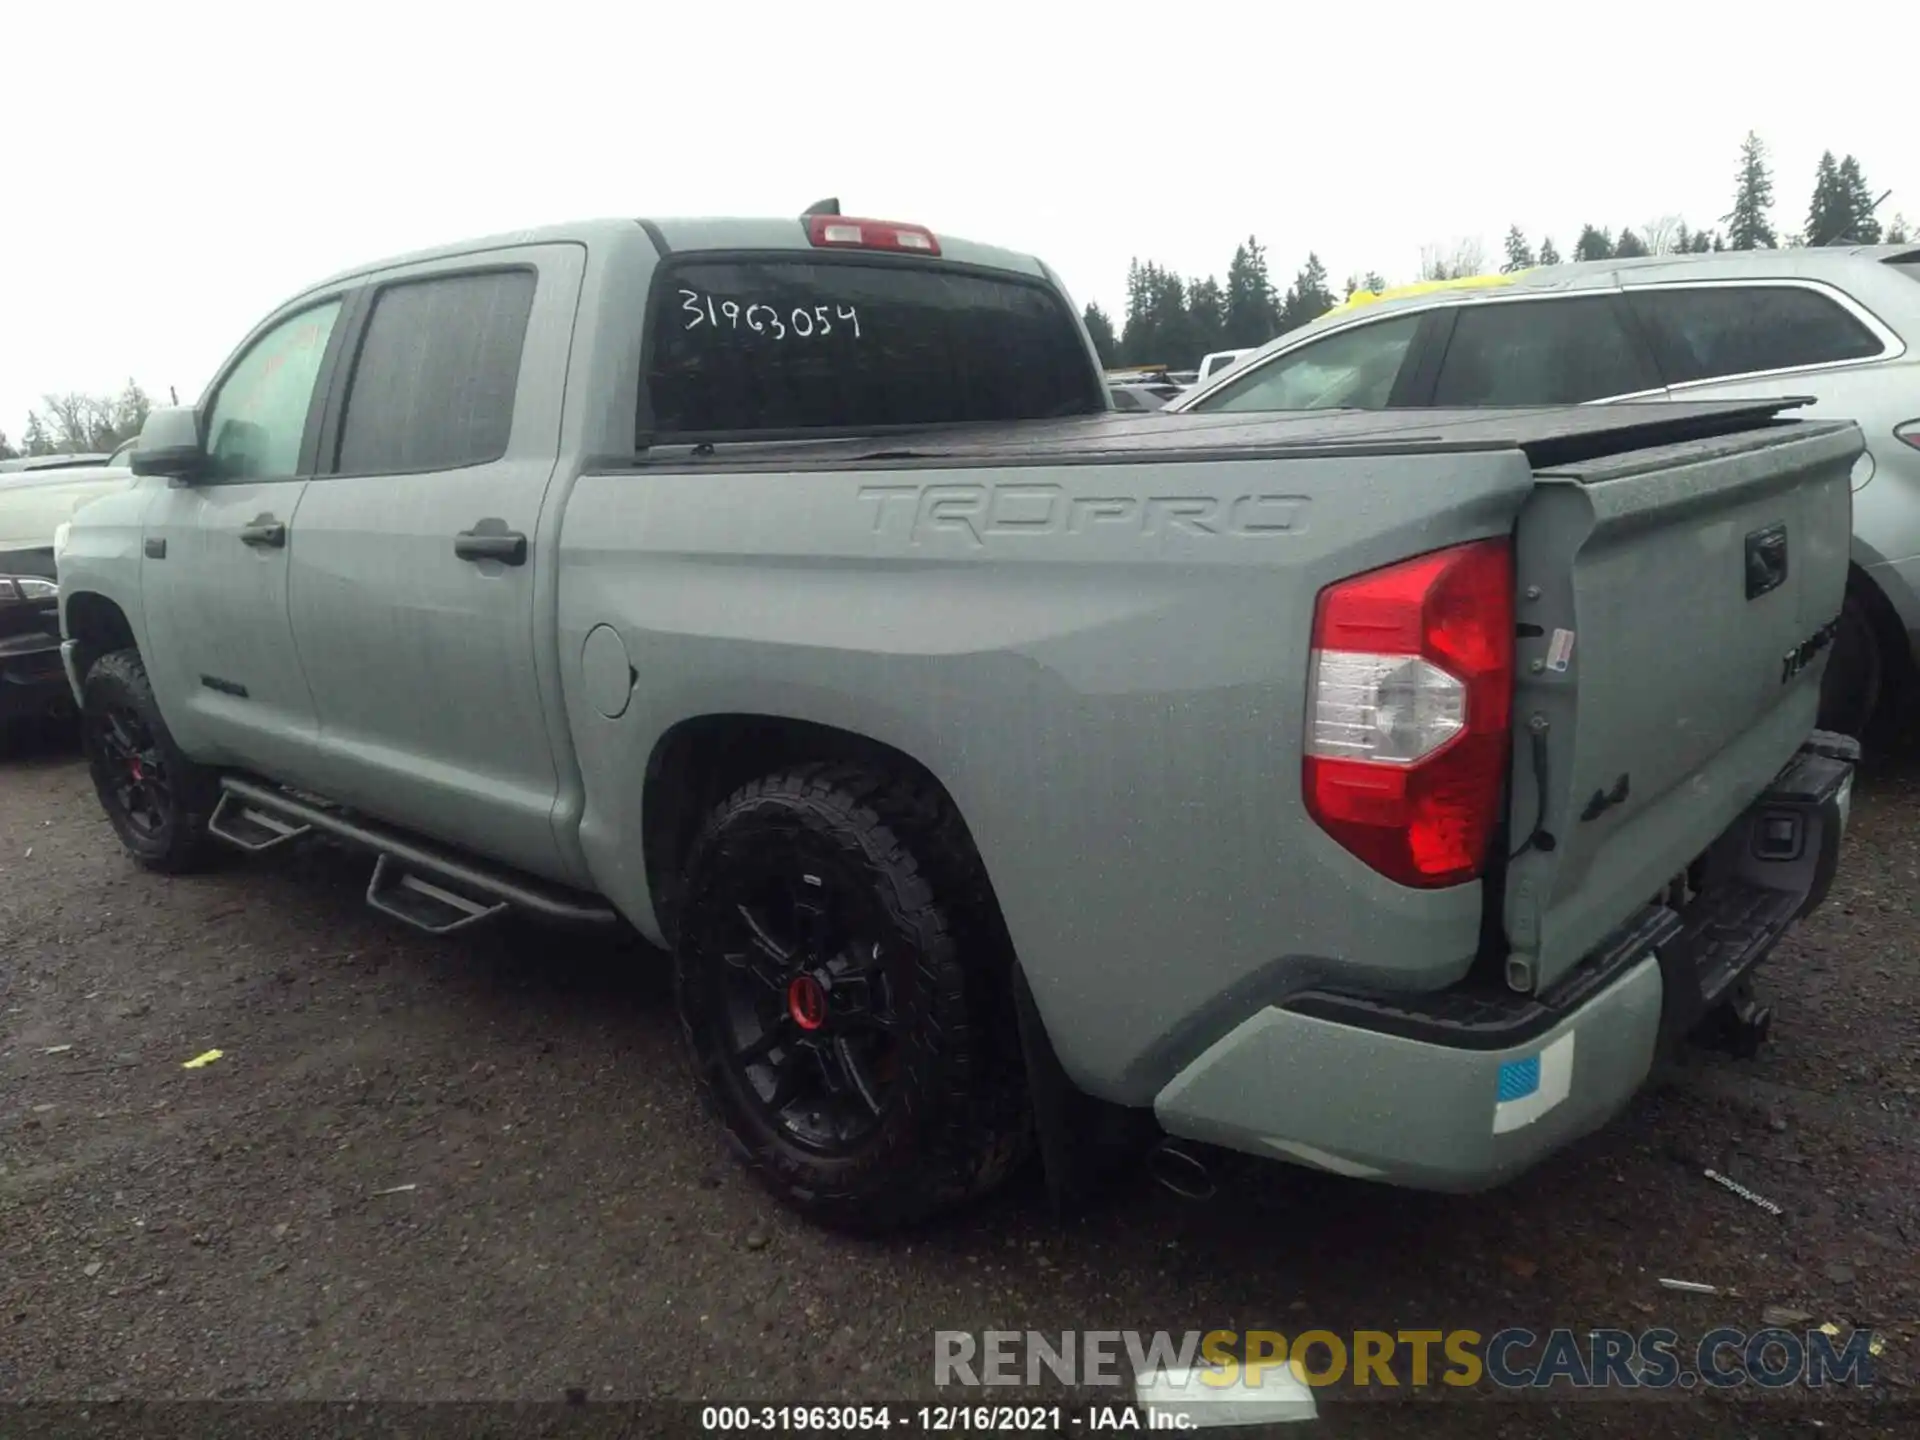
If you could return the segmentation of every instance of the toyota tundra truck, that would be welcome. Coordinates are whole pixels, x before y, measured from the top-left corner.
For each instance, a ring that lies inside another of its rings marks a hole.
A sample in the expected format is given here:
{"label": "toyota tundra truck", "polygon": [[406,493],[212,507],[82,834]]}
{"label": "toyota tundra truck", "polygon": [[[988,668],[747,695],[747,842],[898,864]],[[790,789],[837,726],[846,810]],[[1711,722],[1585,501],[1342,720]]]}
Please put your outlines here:
{"label": "toyota tundra truck", "polygon": [[667,950],[694,1074],[738,1153],[778,1196],[823,1223],[870,1230],[911,1222],[983,1193],[1036,1150],[1060,1194],[1090,1173],[1089,1140],[1147,1120],[1155,1135],[1410,1187],[1462,1191],[1496,1185],[1618,1113],[1669,1046],[1716,1016],[1751,1015],[1749,973],[1829,888],[1847,823],[1854,744],[1813,729],[1821,674],[1846,587],[1854,424],[1794,419],[1792,399],[1495,411],[1140,416],[1111,413],[1096,355],[1056,275],[1034,258],[825,207],[793,219],[609,221],[496,237],[353,269],[286,302],[240,343],[196,407],[155,412],[133,457],[138,484],[88,505],[56,538],[63,651],[100,803],[135,861],[171,874],[205,863],[211,842],[262,852],[324,835],[370,854],[369,903],[401,922],[449,934],[513,910],[576,926],[628,924]]}

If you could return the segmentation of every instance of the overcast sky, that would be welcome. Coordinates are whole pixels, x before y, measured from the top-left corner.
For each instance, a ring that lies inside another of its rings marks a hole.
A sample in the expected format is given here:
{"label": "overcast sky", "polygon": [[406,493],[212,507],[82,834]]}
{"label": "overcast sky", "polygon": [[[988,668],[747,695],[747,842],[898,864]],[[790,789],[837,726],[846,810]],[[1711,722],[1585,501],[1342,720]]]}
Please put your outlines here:
{"label": "overcast sky", "polygon": [[1414,278],[1423,244],[1479,234],[1493,257],[1510,222],[1569,249],[1581,223],[1636,227],[1665,212],[1708,226],[1729,209],[1739,141],[1753,127],[1773,150],[1780,231],[1802,226],[1819,151],[1856,152],[1883,208],[1920,221],[1920,125],[1914,120],[1912,66],[1920,25],[1909,3],[1794,11],[1790,35],[1756,9],[1618,0],[1599,7],[1531,6],[1516,16],[1422,5],[1020,3],[572,3],[155,3],[21,0],[0,23],[0,167],[9,197],[0,225],[0,426],[14,441],[43,391],[118,390],[131,375],[163,403],[170,385],[189,403],[250,325],[300,286],[363,260],[473,235],[595,215],[790,214],[829,194],[851,213],[898,219],[1043,255],[1081,302],[1097,300],[1118,318],[1130,256],[1222,277],[1236,242],[1253,232],[1265,243],[1278,284],[1315,248],[1335,279],[1376,268],[1392,281]]}

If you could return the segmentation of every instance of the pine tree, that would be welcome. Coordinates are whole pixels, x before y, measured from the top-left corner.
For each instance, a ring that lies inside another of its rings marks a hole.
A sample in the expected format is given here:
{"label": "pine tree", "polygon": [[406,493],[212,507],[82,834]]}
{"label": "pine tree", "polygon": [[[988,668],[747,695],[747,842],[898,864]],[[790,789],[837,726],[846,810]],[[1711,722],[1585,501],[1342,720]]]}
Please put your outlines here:
{"label": "pine tree", "polygon": [[1303,305],[1311,309],[1308,319],[1317,318],[1331,308],[1334,302],[1329,285],[1327,272],[1323,263],[1315,252],[1310,252],[1306,263],[1295,283]]}
{"label": "pine tree", "polygon": [[1814,247],[1843,243],[1853,224],[1849,198],[1833,152],[1828,149],[1820,157],[1804,232],[1806,243]]}
{"label": "pine tree", "polygon": [[1667,253],[1674,254],[1685,254],[1692,248],[1693,236],[1684,221],[1680,220],[1677,224],[1672,237],[1670,248]]}
{"label": "pine tree", "polygon": [[1333,306],[1333,298],[1328,288],[1326,270],[1316,254],[1310,253],[1308,259],[1285,294],[1279,312],[1279,333],[1284,334],[1319,317]]}
{"label": "pine tree", "polygon": [[1847,154],[1840,163],[1837,174],[1840,189],[1845,199],[1849,222],[1847,237],[1852,243],[1869,245],[1880,243],[1881,227],[1875,215],[1873,195],[1863,176],[1859,163],[1853,155]]}
{"label": "pine tree", "polygon": [[1191,343],[1197,345],[1199,356],[1225,348],[1226,318],[1225,296],[1219,283],[1211,275],[1204,279],[1191,281],[1187,287],[1187,307],[1190,321]]}
{"label": "pine tree", "polygon": [[1512,225],[1506,237],[1505,244],[1506,258],[1500,272],[1510,274],[1531,268],[1536,264],[1535,257],[1524,233],[1518,225]]}
{"label": "pine tree", "polygon": [[1224,339],[1228,348],[1259,346],[1280,333],[1275,295],[1263,247],[1250,235],[1246,242],[1237,248],[1229,268],[1226,282]]}
{"label": "pine tree", "polygon": [[17,457],[19,452],[11,445],[4,431],[0,431],[0,460],[12,459]]}
{"label": "pine tree", "polygon": [[1645,257],[1651,253],[1649,248],[1632,229],[1623,227],[1613,249],[1613,257],[1622,259]]}
{"label": "pine tree", "polygon": [[1896,213],[1884,237],[1887,243],[1896,244],[1909,244],[1909,232],[1907,223],[1902,215]]}
{"label": "pine tree", "polygon": [[1538,255],[1538,263],[1542,266],[1552,266],[1562,264],[1562,259],[1550,236],[1543,238]]}
{"label": "pine tree", "polygon": [[1589,225],[1583,226],[1574,248],[1573,259],[1577,262],[1611,259],[1614,253],[1614,245],[1610,231]]}
{"label": "pine tree", "polygon": [[1741,157],[1733,208],[1723,219],[1727,226],[1726,247],[1736,250],[1774,248],[1777,242],[1769,217],[1773,199],[1773,186],[1764,143],[1756,133],[1750,131],[1741,145]]}
{"label": "pine tree", "polygon": [[1089,303],[1085,308],[1083,319],[1090,338],[1093,343],[1102,367],[1113,368],[1118,362],[1119,345],[1110,319],[1098,303]]}
{"label": "pine tree", "polygon": [[1156,337],[1152,334],[1154,297],[1158,268],[1150,262],[1143,263],[1136,258],[1130,261],[1127,282],[1127,307],[1119,351],[1123,365],[1150,363]]}

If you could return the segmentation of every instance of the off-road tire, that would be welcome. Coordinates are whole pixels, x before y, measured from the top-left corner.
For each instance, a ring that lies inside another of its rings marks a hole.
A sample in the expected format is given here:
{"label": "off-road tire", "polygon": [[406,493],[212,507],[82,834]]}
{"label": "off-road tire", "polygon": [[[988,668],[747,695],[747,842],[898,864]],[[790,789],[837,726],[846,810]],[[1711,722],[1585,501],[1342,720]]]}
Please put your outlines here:
{"label": "off-road tire", "polygon": [[[207,867],[214,849],[206,827],[219,797],[217,775],[186,757],[179,749],[163,719],[140,655],[132,648],[106,653],[93,663],[84,679],[81,724],[87,761],[102,807],[125,849],[146,869],[178,875]],[[137,826],[115,787],[120,780],[100,735],[109,715],[116,714],[142,724],[165,768],[170,798],[163,821],[150,830]]]}
{"label": "off-road tire", "polygon": [[[984,1194],[1005,1179],[1029,1152],[1031,1127],[1012,999],[1010,949],[977,856],[947,797],[925,780],[864,765],[819,762],[772,774],[745,785],[713,808],[688,852],[675,927],[675,988],[682,1024],[703,1096],[723,1125],[733,1149],[774,1195],[814,1221],[845,1232],[877,1233],[920,1222]],[[754,883],[742,845],[763,856],[782,844],[796,857],[824,855],[866,894],[895,965],[888,981],[899,1011],[892,1088],[871,1133],[843,1153],[827,1154],[799,1142],[746,1078],[730,1047],[713,936]]]}

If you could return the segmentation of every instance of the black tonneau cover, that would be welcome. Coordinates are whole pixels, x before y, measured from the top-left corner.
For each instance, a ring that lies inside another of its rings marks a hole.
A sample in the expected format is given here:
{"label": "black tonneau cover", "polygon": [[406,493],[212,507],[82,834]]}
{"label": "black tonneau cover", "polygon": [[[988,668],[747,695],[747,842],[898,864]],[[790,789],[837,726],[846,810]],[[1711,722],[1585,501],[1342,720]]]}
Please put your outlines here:
{"label": "black tonneau cover", "polygon": [[1519,447],[1536,469],[1582,462],[1628,451],[1763,428],[1778,423],[1781,411],[1811,403],[1803,398],[1704,402],[1652,401],[1589,406],[1489,409],[1174,414],[1123,412],[896,432],[845,439],[721,440],[690,455],[687,446],[659,446],[639,461],[685,467],[689,460],[731,470],[881,467],[1094,464],[1150,459],[1276,458],[1344,453],[1403,454]]}

